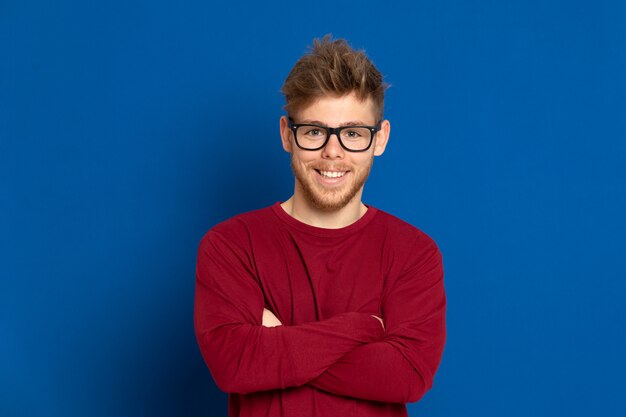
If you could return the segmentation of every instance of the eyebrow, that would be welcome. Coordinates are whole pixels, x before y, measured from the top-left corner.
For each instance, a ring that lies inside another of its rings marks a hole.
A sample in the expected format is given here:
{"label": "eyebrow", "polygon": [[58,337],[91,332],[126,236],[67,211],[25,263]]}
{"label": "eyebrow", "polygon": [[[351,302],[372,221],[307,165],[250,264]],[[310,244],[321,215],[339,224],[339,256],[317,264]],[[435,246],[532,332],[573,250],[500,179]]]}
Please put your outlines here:
{"label": "eyebrow", "polygon": [[[350,121],[339,125],[338,127],[351,126],[369,126],[368,124],[358,120],[356,121]],[[317,120],[304,120],[299,124],[312,124],[319,125],[324,127],[328,127],[329,126],[325,123],[321,121]]]}

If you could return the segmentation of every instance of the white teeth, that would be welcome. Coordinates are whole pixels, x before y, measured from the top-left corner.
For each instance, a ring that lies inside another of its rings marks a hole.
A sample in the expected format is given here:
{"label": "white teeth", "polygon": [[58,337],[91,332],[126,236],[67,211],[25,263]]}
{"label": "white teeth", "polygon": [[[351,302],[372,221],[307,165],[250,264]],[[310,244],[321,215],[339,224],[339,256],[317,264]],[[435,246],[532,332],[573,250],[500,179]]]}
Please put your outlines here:
{"label": "white teeth", "polygon": [[346,172],[327,171],[318,171],[324,176],[330,178],[338,178],[344,176]]}

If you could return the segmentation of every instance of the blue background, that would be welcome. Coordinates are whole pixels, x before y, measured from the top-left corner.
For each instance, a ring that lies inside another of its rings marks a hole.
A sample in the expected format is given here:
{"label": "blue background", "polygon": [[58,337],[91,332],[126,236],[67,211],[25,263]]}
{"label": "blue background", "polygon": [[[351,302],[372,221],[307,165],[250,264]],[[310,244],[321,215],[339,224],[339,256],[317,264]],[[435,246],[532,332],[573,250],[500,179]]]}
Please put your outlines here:
{"label": "blue background", "polygon": [[284,99],[278,91],[289,70],[313,39],[330,32],[366,50],[392,86],[387,94],[386,113],[393,127],[387,152],[375,161],[363,200],[416,225],[436,239],[444,255],[448,298],[448,343],[433,389],[409,410],[411,416],[626,416],[625,305],[626,283],[626,7],[624,1],[509,1],[349,2],[212,2],[118,1],[65,1],[1,1],[0,15],[0,416],[225,416],[227,398],[215,386],[196,346],[192,317],[196,251],[200,238],[212,225],[231,216],[287,199],[294,190],[288,155],[281,148],[277,125]]}

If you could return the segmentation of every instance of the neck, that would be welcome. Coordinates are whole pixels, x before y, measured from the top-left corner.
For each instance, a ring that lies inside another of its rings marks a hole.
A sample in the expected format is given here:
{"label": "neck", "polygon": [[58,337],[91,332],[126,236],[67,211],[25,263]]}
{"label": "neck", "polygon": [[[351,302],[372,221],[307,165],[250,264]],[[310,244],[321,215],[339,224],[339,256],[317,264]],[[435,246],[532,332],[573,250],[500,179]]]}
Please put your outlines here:
{"label": "neck", "polygon": [[290,215],[294,218],[306,224],[313,226],[322,228],[335,229],[348,226],[361,218],[367,212],[367,207],[362,203],[360,198],[361,194],[360,191],[348,204],[340,209],[333,211],[323,211],[311,206],[309,202],[305,200],[296,194],[292,195],[287,201],[281,203],[281,207]]}

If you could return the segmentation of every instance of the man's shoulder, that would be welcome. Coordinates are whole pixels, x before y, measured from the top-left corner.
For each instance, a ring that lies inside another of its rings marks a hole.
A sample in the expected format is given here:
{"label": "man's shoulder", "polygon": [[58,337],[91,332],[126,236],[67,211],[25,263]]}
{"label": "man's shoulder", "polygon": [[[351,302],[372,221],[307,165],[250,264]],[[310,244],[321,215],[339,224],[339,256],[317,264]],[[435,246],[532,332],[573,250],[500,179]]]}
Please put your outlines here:
{"label": "man's shoulder", "polygon": [[274,216],[272,206],[265,207],[248,211],[237,214],[215,225],[211,230],[220,230],[245,226],[249,226],[255,224],[262,224],[268,221]]}
{"label": "man's shoulder", "polygon": [[265,226],[269,224],[274,216],[272,206],[269,206],[240,213],[233,216],[216,224],[207,231],[203,238],[204,241],[210,236],[216,234],[231,240],[238,240],[248,235],[252,229]]}
{"label": "man's shoulder", "polygon": [[425,267],[440,268],[442,264],[442,256],[438,246],[434,240],[427,234],[419,228],[408,222],[398,217],[383,211],[379,210],[380,221],[386,223],[387,232],[386,239],[392,248],[399,262],[402,266],[402,271],[416,270],[420,270]]}
{"label": "man's shoulder", "polygon": [[377,208],[377,215],[379,223],[383,225],[389,237],[404,244],[420,246],[429,246],[436,245],[433,239],[421,229],[399,217]]}

